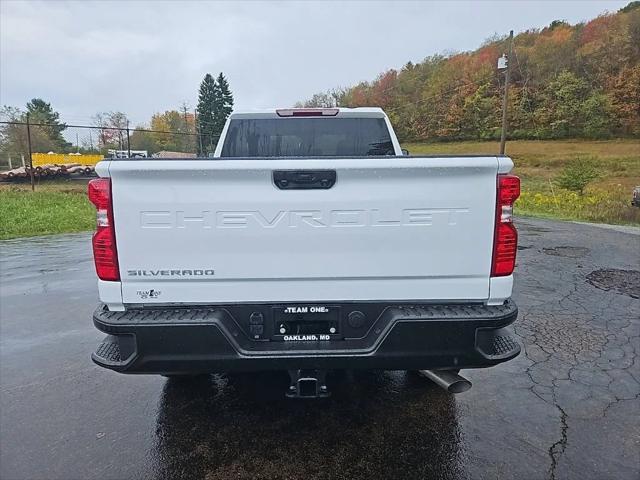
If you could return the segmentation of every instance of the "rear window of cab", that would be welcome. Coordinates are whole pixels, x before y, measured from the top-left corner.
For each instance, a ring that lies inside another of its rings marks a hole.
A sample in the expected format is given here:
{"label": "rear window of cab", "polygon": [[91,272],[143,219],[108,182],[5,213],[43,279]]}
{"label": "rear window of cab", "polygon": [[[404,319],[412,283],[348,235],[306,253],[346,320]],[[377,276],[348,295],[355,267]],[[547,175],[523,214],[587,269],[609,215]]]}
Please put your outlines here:
{"label": "rear window of cab", "polygon": [[329,117],[325,118],[293,117],[292,118],[232,119],[229,124],[220,157],[313,157],[336,156],[375,156],[394,155],[395,153],[387,125],[383,118],[343,118]]}

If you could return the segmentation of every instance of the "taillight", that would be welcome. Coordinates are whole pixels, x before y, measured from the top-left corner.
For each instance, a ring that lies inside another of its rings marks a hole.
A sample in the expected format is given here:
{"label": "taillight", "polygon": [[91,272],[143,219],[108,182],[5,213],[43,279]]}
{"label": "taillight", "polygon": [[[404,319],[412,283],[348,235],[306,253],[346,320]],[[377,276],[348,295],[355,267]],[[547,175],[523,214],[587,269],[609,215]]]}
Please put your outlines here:
{"label": "taillight", "polygon": [[496,221],[494,239],[494,246],[492,262],[492,276],[507,276],[512,274],[515,266],[517,247],[517,231],[513,223],[513,204],[520,194],[520,180],[517,176],[511,175],[498,175],[496,211]]}
{"label": "taillight", "polygon": [[113,212],[111,194],[111,183],[109,178],[101,178],[92,180],[88,184],[88,195],[89,199],[95,206],[97,210],[96,219],[97,217],[96,230],[92,238],[94,258],[97,275],[101,280],[116,281],[120,280],[115,237],[115,232],[113,218]]}

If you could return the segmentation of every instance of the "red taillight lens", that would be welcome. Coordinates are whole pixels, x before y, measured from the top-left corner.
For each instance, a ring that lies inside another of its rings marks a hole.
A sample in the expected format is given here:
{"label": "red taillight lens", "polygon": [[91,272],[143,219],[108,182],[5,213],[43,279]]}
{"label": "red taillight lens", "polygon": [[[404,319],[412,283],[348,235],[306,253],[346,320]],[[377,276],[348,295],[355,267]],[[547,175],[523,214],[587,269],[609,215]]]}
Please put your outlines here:
{"label": "red taillight lens", "polygon": [[520,194],[520,178],[514,175],[498,175],[498,201],[502,204],[512,205],[519,196]]}
{"label": "red taillight lens", "polygon": [[512,274],[515,266],[516,253],[517,249],[517,232],[512,223],[499,223],[496,230],[493,257],[492,276],[507,276]]}
{"label": "red taillight lens", "polygon": [[88,183],[88,196],[90,201],[96,206],[97,212],[96,216],[97,220],[95,233],[92,240],[94,257],[97,275],[101,280],[114,281],[120,281],[116,246],[111,195],[111,183],[109,178],[100,178],[92,180]]}
{"label": "red taillight lens", "polygon": [[515,227],[512,222],[513,204],[520,194],[520,180],[517,176],[511,175],[498,175],[496,211],[496,221],[494,239],[494,245],[491,276],[507,276],[512,274],[515,266],[517,247],[517,232]]}

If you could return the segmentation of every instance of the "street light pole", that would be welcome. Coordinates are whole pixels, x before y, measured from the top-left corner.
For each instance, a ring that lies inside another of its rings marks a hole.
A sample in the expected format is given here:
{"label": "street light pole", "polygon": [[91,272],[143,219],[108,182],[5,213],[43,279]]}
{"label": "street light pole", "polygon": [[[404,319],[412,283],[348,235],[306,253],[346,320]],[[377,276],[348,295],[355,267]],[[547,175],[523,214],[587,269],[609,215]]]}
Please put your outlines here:
{"label": "street light pole", "polygon": [[506,134],[507,126],[507,114],[508,92],[510,77],[510,66],[512,54],[513,44],[513,30],[511,30],[509,37],[509,52],[507,58],[506,68],[505,75],[505,82],[503,98],[502,113],[502,124],[500,146],[500,154],[505,155]]}

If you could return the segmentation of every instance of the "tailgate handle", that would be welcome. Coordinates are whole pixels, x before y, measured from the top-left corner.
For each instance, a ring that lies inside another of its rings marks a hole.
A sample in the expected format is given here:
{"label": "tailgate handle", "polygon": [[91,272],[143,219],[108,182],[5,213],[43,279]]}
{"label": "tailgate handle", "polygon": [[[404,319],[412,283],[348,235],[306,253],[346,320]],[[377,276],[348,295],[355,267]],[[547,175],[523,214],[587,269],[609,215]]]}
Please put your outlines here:
{"label": "tailgate handle", "polygon": [[294,189],[329,189],[336,183],[336,170],[275,170],[273,173],[273,180],[275,185],[281,190]]}

